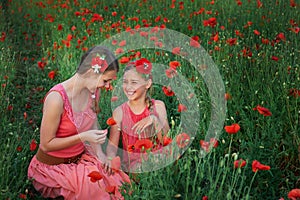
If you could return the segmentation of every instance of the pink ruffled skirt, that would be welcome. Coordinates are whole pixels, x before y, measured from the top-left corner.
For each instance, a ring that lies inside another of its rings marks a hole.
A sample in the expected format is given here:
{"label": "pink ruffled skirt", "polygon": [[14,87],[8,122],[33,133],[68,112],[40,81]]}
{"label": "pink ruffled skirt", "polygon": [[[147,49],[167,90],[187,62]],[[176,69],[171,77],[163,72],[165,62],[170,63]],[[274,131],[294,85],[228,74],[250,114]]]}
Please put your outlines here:
{"label": "pink ruffled skirt", "polygon": [[[121,171],[115,172],[112,176],[105,173],[101,165],[101,162],[94,156],[87,154],[83,154],[81,158],[77,163],[53,165],[47,165],[37,160],[35,155],[32,159],[28,169],[28,178],[32,180],[33,185],[38,192],[40,192],[43,197],[48,198],[54,198],[59,196],[63,196],[65,200],[98,199],[104,200],[109,199],[124,199],[120,192],[120,188],[124,182],[130,182],[128,175]],[[103,177],[102,179],[96,182],[91,181],[88,175],[93,171],[98,171]],[[117,188],[112,191],[111,188]]]}

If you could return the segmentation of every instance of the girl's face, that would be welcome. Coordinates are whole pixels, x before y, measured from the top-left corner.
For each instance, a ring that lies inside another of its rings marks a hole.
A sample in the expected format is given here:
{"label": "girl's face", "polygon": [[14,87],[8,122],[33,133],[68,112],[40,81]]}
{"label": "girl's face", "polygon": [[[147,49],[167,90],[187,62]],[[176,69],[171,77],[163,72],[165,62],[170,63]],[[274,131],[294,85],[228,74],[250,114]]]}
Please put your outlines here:
{"label": "girl's face", "polygon": [[123,76],[123,90],[129,101],[130,100],[136,100],[140,98],[145,98],[146,96],[147,90],[151,87],[152,81],[150,80],[146,80],[139,74],[133,69],[126,71]]}
{"label": "girl's face", "polygon": [[104,87],[108,89],[109,89],[111,81],[114,79],[115,79],[117,72],[115,70],[111,70],[99,75],[100,74],[95,74],[90,78],[88,88],[91,92],[92,93],[94,93],[98,88],[102,88]]}

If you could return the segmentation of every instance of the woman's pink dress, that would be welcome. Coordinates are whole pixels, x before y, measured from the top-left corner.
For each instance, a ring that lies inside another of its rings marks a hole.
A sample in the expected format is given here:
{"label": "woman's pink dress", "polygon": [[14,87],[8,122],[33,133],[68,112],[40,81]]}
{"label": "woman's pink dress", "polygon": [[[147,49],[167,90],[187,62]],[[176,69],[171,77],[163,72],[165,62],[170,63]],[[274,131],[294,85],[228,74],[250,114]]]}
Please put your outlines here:
{"label": "woman's pink dress", "polygon": [[[125,182],[130,182],[128,177],[124,172],[119,171],[110,176],[104,172],[101,161],[91,154],[84,151],[85,147],[83,143],[80,143],[69,148],[63,150],[52,152],[48,152],[48,155],[65,158],[74,156],[84,152],[80,159],[77,163],[50,165],[45,164],[37,160],[36,156],[33,157],[28,168],[28,176],[32,181],[34,187],[44,197],[49,198],[54,198],[62,195],[66,200],[85,199],[123,199],[120,191],[120,187]],[[64,110],[61,117],[61,121],[56,134],[57,137],[65,137],[77,134],[84,131],[91,129],[97,117],[91,108],[91,100],[89,101],[89,105],[85,111],[78,113],[74,113],[65,91],[62,85],[58,84],[48,92],[55,91],[59,92],[62,97],[64,104]],[[97,182],[92,182],[88,175],[93,171],[97,171],[104,177]],[[115,187],[115,191],[111,189]]]}
{"label": "woman's pink dress", "polygon": [[121,105],[122,111],[122,119],[121,126],[123,151],[123,166],[124,170],[129,171],[136,171],[136,167],[140,164],[142,158],[142,154],[139,150],[135,149],[136,150],[129,149],[140,139],[148,139],[151,137],[147,137],[149,131],[151,131],[150,135],[153,136],[154,132],[148,129],[143,133],[137,134],[132,128],[137,122],[151,115],[156,115],[154,116],[158,117],[158,114],[155,107],[155,101],[156,100],[152,99],[152,110],[150,111],[147,106],[141,114],[135,114],[130,108],[127,102],[126,102]]}

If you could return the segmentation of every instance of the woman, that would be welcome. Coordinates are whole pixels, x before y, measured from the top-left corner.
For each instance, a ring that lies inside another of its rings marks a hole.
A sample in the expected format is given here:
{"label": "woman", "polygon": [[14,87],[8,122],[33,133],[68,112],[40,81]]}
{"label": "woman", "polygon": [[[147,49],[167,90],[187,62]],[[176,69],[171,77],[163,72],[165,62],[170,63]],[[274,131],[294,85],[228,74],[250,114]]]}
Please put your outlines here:
{"label": "woman", "polygon": [[[99,89],[104,87],[109,88],[110,82],[114,79],[119,68],[118,63],[115,57],[107,48],[100,46],[95,46],[86,52],[83,56],[75,74],[67,80],[54,86],[46,95],[44,101],[43,114],[40,131],[40,144],[36,155],[33,157],[28,169],[28,175],[37,191],[41,193],[43,197],[55,198],[60,196],[66,199],[123,199],[119,189],[123,182],[129,182],[129,178],[126,174],[119,170],[112,175],[106,174],[102,167],[102,162],[105,158],[101,148],[106,139],[107,130],[99,130],[97,126],[97,121]],[[87,151],[85,143],[89,143],[92,151]]]}

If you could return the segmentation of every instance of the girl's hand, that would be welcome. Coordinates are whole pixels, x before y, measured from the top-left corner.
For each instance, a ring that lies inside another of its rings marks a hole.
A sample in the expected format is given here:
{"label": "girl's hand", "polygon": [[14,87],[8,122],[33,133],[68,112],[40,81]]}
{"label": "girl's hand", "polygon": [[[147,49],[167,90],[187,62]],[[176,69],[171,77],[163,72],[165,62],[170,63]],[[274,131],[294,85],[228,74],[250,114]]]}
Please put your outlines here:
{"label": "girl's hand", "polygon": [[151,115],[137,122],[132,128],[132,130],[133,130],[137,131],[135,132],[139,134],[145,131],[146,128],[153,124],[155,120],[155,116],[153,115]]}
{"label": "girl's hand", "polygon": [[107,133],[108,133],[107,129],[103,130],[91,130],[80,133],[79,135],[81,139],[81,140],[86,141],[92,143],[103,144],[105,142]]}

